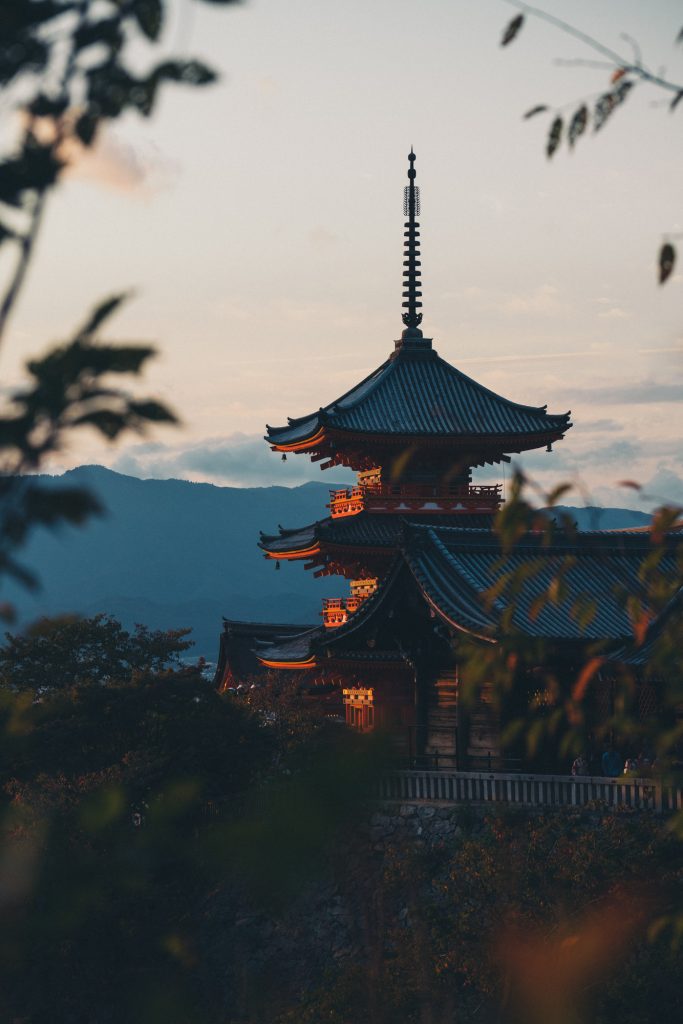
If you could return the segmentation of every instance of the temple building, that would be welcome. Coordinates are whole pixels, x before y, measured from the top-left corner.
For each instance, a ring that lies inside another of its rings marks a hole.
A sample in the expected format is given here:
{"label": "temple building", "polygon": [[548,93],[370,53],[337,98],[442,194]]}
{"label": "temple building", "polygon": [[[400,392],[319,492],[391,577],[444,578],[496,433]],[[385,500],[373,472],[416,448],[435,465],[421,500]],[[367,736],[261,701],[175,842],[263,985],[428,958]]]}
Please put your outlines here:
{"label": "temple building", "polygon": [[[509,462],[514,454],[553,447],[571,427],[570,414],[519,404],[487,389],[441,358],[421,329],[420,195],[415,182],[415,155],[411,150],[404,198],[403,331],[386,361],[346,394],[314,412],[267,429],[266,441],[283,458],[305,455],[325,469],[342,466],[357,472],[357,484],[330,492],[329,515],[308,526],[261,535],[260,548],[272,562],[299,561],[317,576],[340,575],[349,580],[349,596],[323,601],[321,625],[297,631],[292,627],[253,632],[254,650],[264,668],[307,672],[310,678],[340,688],[348,724],[359,729],[388,728],[409,756],[460,769],[503,764],[501,713],[483,688],[475,704],[466,707],[460,696],[461,643],[494,645],[511,630],[530,641],[544,640],[559,671],[570,679],[591,643],[623,648],[633,637],[633,625],[615,590],[615,580],[635,591],[639,589],[639,568],[651,545],[647,532],[589,533],[555,536],[550,545],[544,534],[528,532],[505,558],[493,522],[503,499],[501,484],[474,484],[472,470]],[[511,605],[503,586],[495,597],[491,589],[510,566],[527,578]],[[537,603],[560,568],[566,595],[561,602]],[[216,683],[225,686],[232,658],[226,636],[234,626],[227,621]],[[662,569],[673,572],[678,538],[672,538]],[[596,605],[591,615],[576,615],[576,605],[588,595]]]}

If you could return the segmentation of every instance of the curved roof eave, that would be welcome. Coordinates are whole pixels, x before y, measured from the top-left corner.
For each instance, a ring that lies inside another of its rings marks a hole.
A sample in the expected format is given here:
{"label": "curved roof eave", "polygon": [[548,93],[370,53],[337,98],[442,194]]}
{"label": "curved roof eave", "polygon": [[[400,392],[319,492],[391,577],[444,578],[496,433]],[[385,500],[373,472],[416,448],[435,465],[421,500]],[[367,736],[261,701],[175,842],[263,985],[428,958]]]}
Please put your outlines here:
{"label": "curved roof eave", "polygon": [[267,440],[279,449],[300,450],[324,439],[326,430],[350,434],[422,439],[433,436],[455,441],[459,436],[483,443],[502,441],[507,444],[521,437],[537,438],[540,445],[551,435],[561,435],[571,427],[570,413],[549,414],[546,406],[523,405],[500,395],[474,380],[438,356],[435,351],[429,350],[418,355],[407,351],[391,357],[353,388],[316,413],[290,420],[287,426],[267,428]]}

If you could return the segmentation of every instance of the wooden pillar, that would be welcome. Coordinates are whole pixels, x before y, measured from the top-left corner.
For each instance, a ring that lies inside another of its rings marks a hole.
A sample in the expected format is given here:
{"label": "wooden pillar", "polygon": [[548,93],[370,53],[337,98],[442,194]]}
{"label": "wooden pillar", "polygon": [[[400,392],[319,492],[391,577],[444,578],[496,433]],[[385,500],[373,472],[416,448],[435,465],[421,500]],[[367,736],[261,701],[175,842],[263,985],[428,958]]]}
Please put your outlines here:
{"label": "wooden pillar", "polygon": [[431,679],[431,674],[424,663],[419,660],[415,662],[414,677],[415,725],[415,755],[418,759],[424,756],[427,744],[428,714],[428,690]]}

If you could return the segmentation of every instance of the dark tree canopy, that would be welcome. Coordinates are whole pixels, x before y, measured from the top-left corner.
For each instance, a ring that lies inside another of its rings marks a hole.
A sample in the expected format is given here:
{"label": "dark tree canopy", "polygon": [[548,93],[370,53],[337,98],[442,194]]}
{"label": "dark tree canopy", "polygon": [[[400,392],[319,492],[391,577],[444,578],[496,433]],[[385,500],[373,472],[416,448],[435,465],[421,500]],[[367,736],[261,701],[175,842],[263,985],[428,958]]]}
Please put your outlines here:
{"label": "dark tree canopy", "polygon": [[188,629],[150,630],[139,623],[132,632],[126,631],[118,621],[103,613],[90,618],[70,616],[40,620],[21,634],[7,633],[4,645],[0,649],[0,684],[20,690],[63,690],[75,686],[129,681],[137,676],[179,666],[182,654],[192,646]]}

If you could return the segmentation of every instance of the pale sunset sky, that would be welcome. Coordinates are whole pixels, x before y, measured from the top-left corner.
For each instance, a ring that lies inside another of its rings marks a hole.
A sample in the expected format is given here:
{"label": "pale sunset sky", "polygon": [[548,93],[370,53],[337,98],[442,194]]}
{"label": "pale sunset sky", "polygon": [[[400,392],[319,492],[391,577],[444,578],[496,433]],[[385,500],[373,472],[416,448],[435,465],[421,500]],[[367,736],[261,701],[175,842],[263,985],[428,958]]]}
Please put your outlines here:
{"label": "pale sunset sky", "polygon": [[[238,486],[341,480],[299,456],[282,463],[262,439],[264,425],[308,413],[340,395],[386,359],[401,331],[402,193],[411,143],[415,147],[421,200],[424,331],[442,356],[490,388],[517,402],[571,412],[575,425],[552,454],[536,454],[522,461],[544,486],[578,478],[592,502],[646,508],[653,502],[616,486],[623,478],[639,480],[654,498],[683,502],[682,406],[683,238],[678,273],[662,288],[656,282],[656,255],[664,235],[683,233],[683,103],[670,114],[669,95],[640,84],[600,132],[545,158],[546,115],[524,122],[522,114],[537,103],[566,107],[565,115],[609,87],[609,70],[557,64],[557,58],[595,58],[591,50],[532,18],[509,48],[499,47],[502,29],[516,11],[502,0],[255,0],[225,8],[175,0],[164,38],[164,52],[201,58],[222,72],[219,84],[200,91],[168,86],[151,121],[129,116],[103,135],[93,155],[75,165],[51,202],[30,277],[3,353],[5,381],[18,382],[22,361],[67,335],[96,301],[130,288],[136,294],[109,328],[109,338],[155,342],[160,352],[146,375],[145,390],[171,403],[184,425],[109,447],[87,434],[50,466],[52,472],[93,461],[141,477],[173,477]],[[639,41],[645,63],[683,84],[683,45],[674,42],[683,24],[683,8],[677,0],[546,0],[541,6],[631,57],[623,32]]]}

